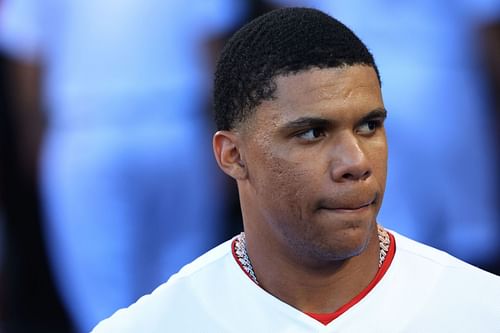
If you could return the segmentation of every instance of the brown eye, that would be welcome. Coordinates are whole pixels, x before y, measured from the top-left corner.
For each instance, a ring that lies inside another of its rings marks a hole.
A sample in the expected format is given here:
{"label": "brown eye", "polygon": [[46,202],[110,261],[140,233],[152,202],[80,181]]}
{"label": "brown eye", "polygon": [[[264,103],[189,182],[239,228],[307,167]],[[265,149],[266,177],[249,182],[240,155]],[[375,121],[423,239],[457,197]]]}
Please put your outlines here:
{"label": "brown eye", "polygon": [[301,139],[309,141],[313,141],[323,136],[324,136],[324,130],[320,128],[312,128],[308,130],[300,133],[296,136],[299,137]]}
{"label": "brown eye", "polygon": [[358,127],[357,131],[359,134],[366,135],[373,134],[380,126],[381,128],[381,121],[375,120],[370,120],[363,123],[363,124]]}

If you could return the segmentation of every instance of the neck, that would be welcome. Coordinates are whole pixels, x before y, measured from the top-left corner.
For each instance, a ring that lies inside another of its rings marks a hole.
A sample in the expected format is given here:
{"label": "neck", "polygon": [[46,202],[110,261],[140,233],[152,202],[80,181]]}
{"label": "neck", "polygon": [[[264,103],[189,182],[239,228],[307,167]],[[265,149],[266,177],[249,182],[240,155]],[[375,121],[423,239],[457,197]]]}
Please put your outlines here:
{"label": "neck", "polygon": [[[333,312],[352,299],[366,287],[376,275],[379,265],[380,248],[377,230],[375,229],[366,248],[361,254],[344,260],[330,261],[322,265],[306,265],[298,263],[284,255],[277,249],[269,249],[269,246],[254,243],[250,237],[247,244],[248,254],[260,286],[268,292],[281,300],[303,312],[316,313],[326,313]],[[272,257],[269,253],[273,253]]]}

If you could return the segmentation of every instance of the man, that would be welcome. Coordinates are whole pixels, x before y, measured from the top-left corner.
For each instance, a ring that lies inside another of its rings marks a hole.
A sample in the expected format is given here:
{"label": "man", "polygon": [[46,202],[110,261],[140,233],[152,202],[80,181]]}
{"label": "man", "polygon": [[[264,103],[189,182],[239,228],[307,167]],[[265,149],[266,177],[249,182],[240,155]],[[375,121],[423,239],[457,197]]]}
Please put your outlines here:
{"label": "man", "polygon": [[319,11],[301,8],[289,8],[271,12],[251,22],[234,35],[225,47],[218,64],[215,82],[215,109],[218,132],[214,135],[213,146],[219,166],[238,183],[245,232],[195,260],[151,294],[97,326],[94,332],[440,332],[500,332],[500,279],[439,251],[413,241],[378,225],[376,219],[382,200],[386,178],[387,145],[383,125],[386,114],[381,94],[378,71],[371,54],[360,40],[344,25]]}

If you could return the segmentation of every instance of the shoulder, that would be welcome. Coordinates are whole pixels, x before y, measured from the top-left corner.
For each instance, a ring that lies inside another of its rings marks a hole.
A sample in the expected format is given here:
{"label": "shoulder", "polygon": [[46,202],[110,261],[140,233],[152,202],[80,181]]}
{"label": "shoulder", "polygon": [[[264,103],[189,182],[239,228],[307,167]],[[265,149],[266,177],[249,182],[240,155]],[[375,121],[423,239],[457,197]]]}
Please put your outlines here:
{"label": "shoulder", "polygon": [[425,266],[430,269],[434,268],[435,269],[454,270],[472,272],[495,278],[499,278],[499,277],[480,269],[445,252],[406,237],[395,232],[391,231],[391,232],[395,237],[397,251],[400,257],[402,257],[406,260],[411,260],[412,264],[420,264]]}
{"label": "shoulder", "polygon": [[474,304],[480,307],[494,306],[500,311],[500,277],[465,262],[445,252],[415,241],[393,232],[396,240],[396,254],[393,266],[395,272],[399,279],[397,283],[420,289],[432,290],[433,296],[430,300],[434,303],[439,304],[439,296],[442,296],[442,300],[462,300],[457,303],[470,308]]}
{"label": "shoulder", "polygon": [[185,266],[165,283],[161,285],[150,294],[141,297],[138,301],[127,308],[119,310],[109,318],[100,322],[91,333],[116,332],[122,333],[143,331],[154,332],[169,330],[182,330],[186,326],[179,326],[183,323],[193,322],[191,317],[199,307],[204,307],[205,297],[204,292],[210,289],[210,285],[215,280],[219,281],[223,280],[227,269],[231,267],[230,263],[231,255],[231,241],[226,241]]}
{"label": "shoulder", "polygon": [[396,254],[386,275],[383,301],[386,305],[390,312],[398,312],[402,309],[406,309],[400,319],[401,324],[418,327],[421,332],[435,331],[436,323],[442,326],[443,331],[471,331],[479,329],[485,331],[500,323],[500,277],[480,269],[461,260],[447,253],[415,241],[391,231],[395,237],[396,247]]}
{"label": "shoulder", "polygon": [[445,252],[419,242],[410,239],[395,232],[390,232],[395,236],[397,257],[400,262],[399,265],[410,270],[423,269],[427,275],[439,274],[443,275],[452,274],[453,278],[457,279],[466,276],[473,276],[477,278],[491,281],[495,286],[500,287],[500,277],[485,271],[453,256]]}

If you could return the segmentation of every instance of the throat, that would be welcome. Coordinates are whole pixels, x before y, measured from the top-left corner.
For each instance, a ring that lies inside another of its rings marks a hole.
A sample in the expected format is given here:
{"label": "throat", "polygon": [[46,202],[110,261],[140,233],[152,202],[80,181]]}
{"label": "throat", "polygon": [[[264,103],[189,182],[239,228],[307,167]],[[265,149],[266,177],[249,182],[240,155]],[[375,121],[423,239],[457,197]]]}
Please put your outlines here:
{"label": "throat", "polygon": [[271,269],[265,271],[259,270],[255,271],[246,249],[245,233],[238,235],[233,242],[233,254],[236,260],[249,279],[269,293],[286,303],[322,322],[326,320],[324,314],[334,314],[338,316],[337,312],[344,312],[360,300],[375,286],[385,273],[394,253],[394,239],[383,227],[378,226],[377,241],[371,244],[375,247],[371,252],[379,255],[371,255],[370,260],[373,264],[366,266],[366,259],[355,257],[345,261],[335,273],[318,271],[313,272],[300,270],[300,268],[293,268],[284,274],[283,270]]}

